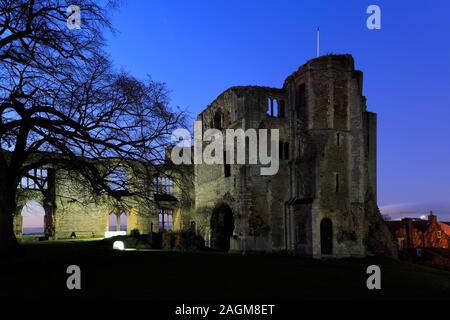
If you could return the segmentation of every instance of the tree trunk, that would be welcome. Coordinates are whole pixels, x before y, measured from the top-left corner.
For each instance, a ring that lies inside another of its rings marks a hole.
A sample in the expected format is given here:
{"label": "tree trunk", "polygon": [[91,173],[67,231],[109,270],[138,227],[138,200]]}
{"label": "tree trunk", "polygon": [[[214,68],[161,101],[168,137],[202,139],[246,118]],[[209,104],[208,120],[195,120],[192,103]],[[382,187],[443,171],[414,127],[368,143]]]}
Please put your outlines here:
{"label": "tree trunk", "polygon": [[16,207],[16,203],[15,198],[16,195],[14,191],[0,190],[0,253],[5,253],[12,252],[18,249],[18,242],[15,235],[14,230],[14,215]]}
{"label": "tree trunk", "polygon": [[54,214],[54,208],[53,203],[46,199],[44,201],[44,206],[43,204],[45,214],[44,219],[44,228],[45,236],[50,238],[54,236],[55,235]]}

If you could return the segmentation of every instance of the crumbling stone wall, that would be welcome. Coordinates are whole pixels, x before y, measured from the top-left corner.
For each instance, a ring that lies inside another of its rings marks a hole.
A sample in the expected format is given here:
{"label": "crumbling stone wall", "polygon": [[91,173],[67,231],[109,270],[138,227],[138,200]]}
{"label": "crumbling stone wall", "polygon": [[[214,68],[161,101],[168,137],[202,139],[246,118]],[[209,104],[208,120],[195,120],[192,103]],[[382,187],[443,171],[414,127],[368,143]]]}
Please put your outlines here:
{"label": "crumbling stone wall", "polygon": [[22,234],[22,226],[23,218],[20,213],[28,201],[33,199],[45,208],[46,201],[50,201],[52,206],[48,216],[49,221],[44,222],[46,228],[48,223],[53,225],[53,232],[49,236],[59,239],[70,238],[74,232],[77,238],[103,237],[105,232],[109,230],[109,216],[113,213],[119,216],[124,212],[126,216],[127,234],[137,228],[141,234],[147,234],[151,231],[158,232],[159,219],[158,214],[158,208],[169,208],[173,210],[174,230],[185,229],[191,220],[191,213],[193,209],[193,167],[182,169],[182,177],[179,171],[167,173],[177,175],[173,188],[173,195],[164,200],[152,199],[154,188],[149,188],[153,182],[151,176],[149,181],[143,181],[142,186],[148,186],[149,198],[145,199],[138,197],[128,197],[119,203],[105,195],[95,196],[89,192],[81,177],[72,172],[67,172],[63,170],[56,170],[54,175],[49,178],[48,184],[55,187],[52,193],[53,199],[46,199],[41,190],[23,190],[19,193],[17,211],[14,218],[14,231],[19,238]]}
{"label": "crumbling stone wall", "polygon": [[[203,236],[207,245],[214,246],[221,235],[211,234],[227,223],[234,224],[225,228],[231,234],[229,246],[232,251],[287,251],[319,258],[326,257],[362,256],[374,253],[397,254],[392,238],[377,208],[376,151],[376,114],[366,111],[366,100],[362,92],[362,72],[355,70],[353,58],[349,55],[329,55],[310,60],[286,79],[282,88],[274,88],[251,86],[229,88],[209,105],[196,119],[203,122],[203,131],[213,127],[219,130],[232,129],[279,129],[280,165],[278,173],[272,176],[261,176],[261,165],[236,164],[226,167],[222,164],[199,164],[180,167],[175,176],[174,194],[143,203],[134,199],[127,199],[128,232],[135,228],[145,233],[158,231],[158,208],[173,209],[174,229],[190,229]],[[57,172],[54,212],[55,237],[66,238],[74,231],[79,231],[81,236],[101,236],[108,228],[108,214],[117,209],[108,197],[85,202],[79,201],[87,195],[62,172]],[[232,212],[232,220],[216,221],[225,214],[215,215],[222,207]],[[16,232],[20,234],[21,220],[16,214],[15,224]],[[278,112],[270,112],[275,105],[278,101]],[[153,183],[147,180],[143,185]]]}
{"label": "crumbling stone wall", "polygon": [[[287,78],[282,89],[259,87],[233,87],[223,93],[199,115],[198,120],[204,121],[204,129],[215,127],[222,130],[228,128],[280,129],[280,140],[289,144],[288,158],[281,160],[279,173],[274,176],[260,176],[258,165],[233,165],[230,177],[225,177],[222,165],[195,165],[195,211],[204,238],[210,237],[210,214],[218,204],[225,202],[233,209],[235,220],[235,230],[232,239],[232,249],[242,251],[250,250],[265,251],[287,250],[316,257],[329,256],[363,256],[374,252],[379,253],[382,246],[384,253],[395,254],[392,240],[376,206],[376,115],[366,111],[366,100],[362,93],[362,73],[354,68],[353,58],[349,55],[330,55],[311,60]],[[320,225],[324,218],[332,221],[332,253],[324,254],[322,248],[324,240]],[[284,103],[285,110],[281,116],[267,115],[269,99],[278,99]],[[373,242],[378,244],[376,251]]]}

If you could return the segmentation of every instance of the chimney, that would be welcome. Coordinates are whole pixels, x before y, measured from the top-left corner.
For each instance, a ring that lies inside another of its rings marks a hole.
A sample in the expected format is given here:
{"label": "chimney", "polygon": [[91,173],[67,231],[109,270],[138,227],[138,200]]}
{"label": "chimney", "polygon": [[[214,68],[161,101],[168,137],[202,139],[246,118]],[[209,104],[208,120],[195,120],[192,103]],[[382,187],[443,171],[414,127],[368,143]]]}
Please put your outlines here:
{"label": "chimney", "polygon": [[428,217],[428,221],[431,223],[433,223],[437,222],[437,217],[438,216],[434,215],[433,211],[430,211],[430,213]]}

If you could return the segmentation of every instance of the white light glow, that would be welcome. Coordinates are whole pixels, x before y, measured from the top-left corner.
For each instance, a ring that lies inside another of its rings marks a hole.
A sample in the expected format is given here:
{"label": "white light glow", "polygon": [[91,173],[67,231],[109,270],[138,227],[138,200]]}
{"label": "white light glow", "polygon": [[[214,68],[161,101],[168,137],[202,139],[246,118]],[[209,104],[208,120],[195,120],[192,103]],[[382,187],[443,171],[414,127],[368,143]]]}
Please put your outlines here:
{"label": "white light glow", "polygon": [[116,250],[124,250],[125,248],[124,242],[120,241],[115,241],[113,244],[113,249]]}
{"label": "white light glow", "polygon": [[428,218],[424,215],[423,215],[419,217],[421,218],[419,219],[425,220]]}
{"label": "white light glow", "polygon": [[124,236],[126,235],[126,231],[107,231],[106,233],[105,231],[104,238],[109,238],[117,236]]}

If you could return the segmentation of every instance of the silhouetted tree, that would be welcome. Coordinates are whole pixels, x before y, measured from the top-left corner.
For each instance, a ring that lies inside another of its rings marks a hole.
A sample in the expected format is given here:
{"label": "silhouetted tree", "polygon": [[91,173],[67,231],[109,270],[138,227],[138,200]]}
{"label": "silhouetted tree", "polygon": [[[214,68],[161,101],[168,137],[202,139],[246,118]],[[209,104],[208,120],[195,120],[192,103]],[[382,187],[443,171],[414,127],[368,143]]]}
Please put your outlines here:
{"label": "silhouetted tree", "polygon": [[158,164],[164,160],[164,149],[172,131],[183,123],[183,113],[170,110],[166,85],[150,80],[143,82],[125,73],[115,73],[103,50],[102,30],[111,28],[107,15],[108,10],[89,0],[78,0],[77,4],[81,10],[81,29],[69,29],[66,24],[68,16],[67,9],[71,3],[67,1],[57,0],[26,1],[22,0],[0,0],[0,140],[2,151],[0,155],[0,250],[9,250],[17,246],[13,228],[13,219],[20,180],[34,169],[48,166],[62,169],[79,177],[89,191],[96,195],[107,194],[117,199],[149,190],[136,187],[119,188],[112,185],[110,179],[112,172],[119,167],[131,168],[128,177],[148,174],[149,166],[158,169]]}

